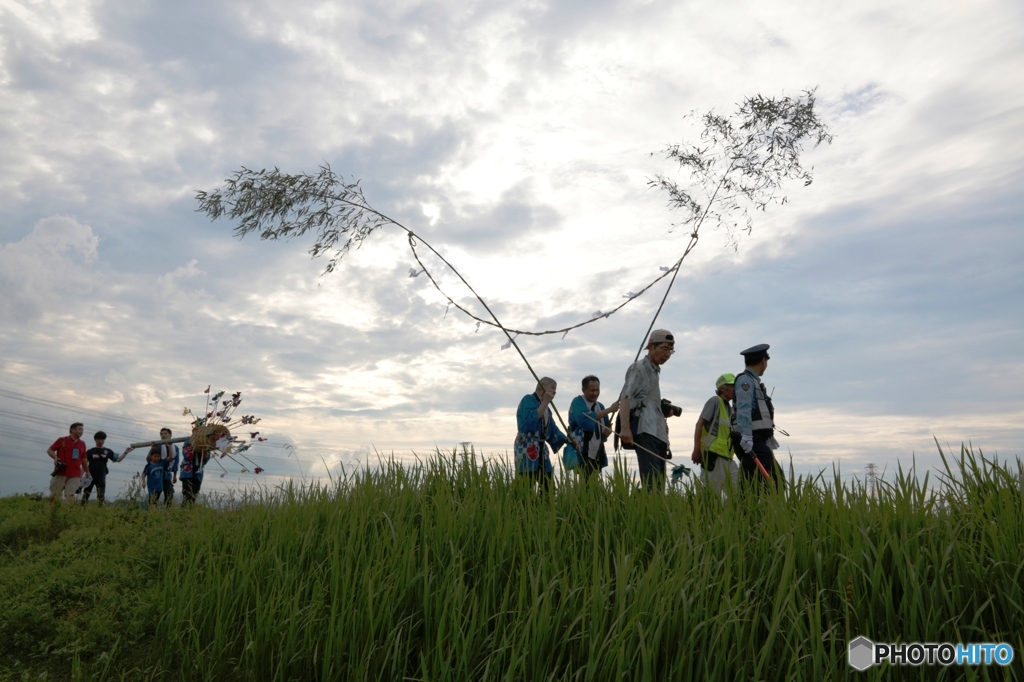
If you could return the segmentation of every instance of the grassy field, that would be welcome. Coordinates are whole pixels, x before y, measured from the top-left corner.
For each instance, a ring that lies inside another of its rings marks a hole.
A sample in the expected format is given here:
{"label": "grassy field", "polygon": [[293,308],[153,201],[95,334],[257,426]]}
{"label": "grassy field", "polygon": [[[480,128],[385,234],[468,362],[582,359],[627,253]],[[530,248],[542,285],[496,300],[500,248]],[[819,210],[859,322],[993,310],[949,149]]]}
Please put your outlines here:
{"label": "grassy field", "polygon": [[[861,487],[823,476],[793,481],[784,494],[736,496],[724,502],[697,488],[660,496],[640,493],[621,473],[596,486],[569,482],[542,496],[513,480],[507,469],[456,456],[438,456],[419,468],[384,464],[324,487],[293,487],[255,497],[236,507],[144,511],[131,505],[69,509],[26,497],[0,499],[0,679],[308,680],[652,680],[1024,679],[1024,482],[1019,460],[1010,468],[967,451],[949,459],[938,481],[900,471],[872,497]],[[1011,667],[875,668],[859,674],[846,666],[846,642],[860,634],[881,642],[1009,642],[1017,654]]]}

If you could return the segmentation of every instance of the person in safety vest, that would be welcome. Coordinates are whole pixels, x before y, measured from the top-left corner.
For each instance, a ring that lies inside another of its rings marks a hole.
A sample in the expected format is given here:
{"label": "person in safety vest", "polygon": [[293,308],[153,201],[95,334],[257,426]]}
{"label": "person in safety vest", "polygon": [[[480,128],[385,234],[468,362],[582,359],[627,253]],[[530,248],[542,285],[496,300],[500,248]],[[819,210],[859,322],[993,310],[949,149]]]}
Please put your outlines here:
{"label": "person in safety vest", "polygon": [[744,358],[745,370],[736,377],[734,386],[735,420],[732,430],[735,451],[739,455],[744,476],[749,479],[762,477],[754,458],[759,461],[776,485],[781,479],[781,472],[776,464],[773,451],[780,446],[774,436],[774,407],[760,379],[766,369],[769,358],[769,344],[758,344],[741,352]]}
{"label": "person in safety vest", "polygon": [[691,457],[693,463],[702,466],[699,480],[719,493],[725,491],[733,482],[738,481],[739,471],[733,456],[731,429],[733,418],[731,403],[734,397],[734,388],[735,376],[730,373],[720,375],[716,381],[716,394],[707,401],[697,420],[694,435],[694,448]]}

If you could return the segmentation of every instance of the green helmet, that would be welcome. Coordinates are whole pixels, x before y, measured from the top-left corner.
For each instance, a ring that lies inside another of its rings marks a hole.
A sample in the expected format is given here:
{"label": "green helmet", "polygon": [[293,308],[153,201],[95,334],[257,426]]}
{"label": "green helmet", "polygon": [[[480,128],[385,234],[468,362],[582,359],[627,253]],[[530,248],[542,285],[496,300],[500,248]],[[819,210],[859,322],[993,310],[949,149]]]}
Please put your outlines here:
{"label": "green helmet", "polygon": [[731,373],[725,373],[718,377],[716,381],[716,389],[720,389],[724,386],[732,386],[735,382],[735,375]]}

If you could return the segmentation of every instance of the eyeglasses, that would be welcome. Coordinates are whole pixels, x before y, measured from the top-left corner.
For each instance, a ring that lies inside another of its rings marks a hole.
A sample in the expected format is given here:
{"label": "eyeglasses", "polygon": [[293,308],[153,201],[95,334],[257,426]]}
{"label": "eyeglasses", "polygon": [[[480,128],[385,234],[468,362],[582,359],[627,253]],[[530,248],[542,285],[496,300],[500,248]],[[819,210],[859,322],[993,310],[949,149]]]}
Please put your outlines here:
{"label": "eyeglasses", "polygon": [[660,344],[659,347],[662,350],[666,350],[670,353],[668,354],[673,354],[676,352],[673,345],[667,344]]}

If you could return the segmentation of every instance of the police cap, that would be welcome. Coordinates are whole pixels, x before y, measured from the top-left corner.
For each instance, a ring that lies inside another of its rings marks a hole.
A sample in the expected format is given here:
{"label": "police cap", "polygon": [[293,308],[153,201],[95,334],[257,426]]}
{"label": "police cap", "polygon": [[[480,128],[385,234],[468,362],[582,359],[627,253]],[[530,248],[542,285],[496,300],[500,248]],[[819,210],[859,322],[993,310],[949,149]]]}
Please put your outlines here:
{"label": "police cap", "polygon": [[766,353],[770,347],[769,344],[758,344],[747,349],[739,353],[744,356],[753,355],[761,353]]}

